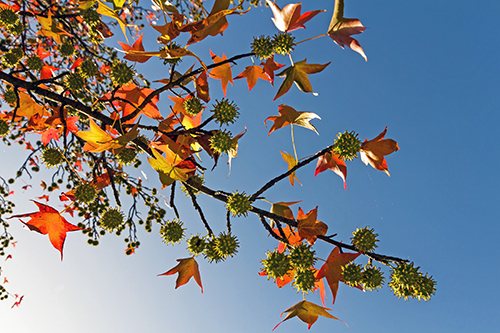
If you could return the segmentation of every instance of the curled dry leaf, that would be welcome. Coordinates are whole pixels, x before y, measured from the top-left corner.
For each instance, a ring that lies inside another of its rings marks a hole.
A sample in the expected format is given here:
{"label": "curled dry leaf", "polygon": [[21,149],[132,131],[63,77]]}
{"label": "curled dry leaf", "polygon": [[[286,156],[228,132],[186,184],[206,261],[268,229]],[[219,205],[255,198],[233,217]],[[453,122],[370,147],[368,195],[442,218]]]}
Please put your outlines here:
{"label": "curled dry leaf", "polygon": [[274,17],[272,20],[278,29],[283,32],[290,32],[301,28],[305,29],[304,24],[311,19],[316,15],[321,12],[326,10],[321,10],[309,11],[301,15],[301,3],[291,4],[286,5],[282,10],[273,2],[269,0],[266,0],[268,5],[271,9],[273,13]]}
{"label": "curled dry leaf", "polygon": [[391,175],[388,171],[387,163],[384,156],[392,153],[400,149],[397,142],[391,139],[383,139],[387,131],[387,125],[385,130],[381,133],[375,138],[369,141],[366,140],[362,143],[360,153],[361,159],[366,165],[370,164],[374,168],[385,172],[389,176]]}
{"label": "curled dry leaf", "polygon": [[168,275],[172,275],[177,273],[179,274],[176,281],[176,285],[175,289],[189,282],[192,276],[201,288],[201,292],[203,293],[203,288],[200,274],[198,265],[195,259],[191,257],[192,258],[178,259],[176,260],[180,263],[168,271],[164,273],[157,275],[159,276]]}
{"label": "curled dry leaf", "polygon": [[325,308],[310,302],[303,300],[284,311],[281,315],[284,313],[287,313],[286,317],[279,323],[273,328],[273,331],[283,322],[296,316],[302,321],[308,324],[308,330],[316,322],[319,316],[322,316],[340,321],[347,325],[346,323],[327,312],[327,311],[332,309]]}

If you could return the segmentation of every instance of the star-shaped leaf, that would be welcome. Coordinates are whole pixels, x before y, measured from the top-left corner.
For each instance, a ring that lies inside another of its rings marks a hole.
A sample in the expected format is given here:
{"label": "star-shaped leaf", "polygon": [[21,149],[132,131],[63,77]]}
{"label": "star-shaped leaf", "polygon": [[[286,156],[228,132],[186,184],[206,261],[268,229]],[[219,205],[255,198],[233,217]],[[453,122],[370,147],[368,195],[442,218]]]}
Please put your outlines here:
{"label": "star-shaped leaf", "polygon": [[287,68],[276,76],[285,77],[274,99],[275,100],[283,95],[289,91],[291,87],[294,82],[301,91],[308,93],[314,93],[310,82],[307,75],[310,74],[314,74],[320,72],[326,68],[331,62],[323,65],[319,64],[306,64],[307,59],[304,59]]}
{"label": "star-shaped leaf", "polygon": [[299,209],[297,219],[298,224],[297,225],[298,233],[301,239],[306,239],[311,245],[315,243],[318,235],[326,235],[328,227],[325,223],[316,220],[317,216],[317,212],[318,207],[310,211],[305,215],[300,207]]}
{"label": "star-shaped leaf", "polygon": [[335,302],[336,296],[338,289],[339,285],[339,281],[342,281],[342,267],[346,265],[357,258],[361,253],[340,253],[339,247],[335,247],[331,252],[325,264],[321,268],[317,275],[317,279],[326,278],[332,293],[333,297],[333,305]]}
{"label": "star-shaped leaf", "polygon": [[275,62],[274,59],[274,55],[267,59],[265,63],[261,63],[261,65],[263,65],[264,72],[267,74],[270,79],[271,85],[274,86],[274,72],[279,69],[285,66],[283,65]]}
{"label": "star-shaped leaf", "polygon": [[315,177],[320,173],[329,169],[331,170],[341,177],[344,183],[344,188],[346,191],[346,184],[347,170],[345,162],[341,159],[339,155],[336,155],[330,152],[329,152],[319,157],[317,163],[315,171]]}
{"label": "star-shaped leaf", "polygon": [[[224,64],[219,66],[212,69],[209,74],[212,78],[216,79],[220,79],[225,98],[226,97],[226,93],[228,82],[233,84],[233,80],[232,76],[231,67],[229,63]],[[218,57],[217,55],[213,54],[211,50],[210,51],[211,57],[214,63],[218,63],[228,59],[224,53],[222,58]]]}
{"label": "star-shaped leaf", "polygon": [[178,259],[176,260],[180,263],[168,271],[164,273],[158,275],[158,276],[167,275],[172,275],[177,273],[179,274],[176,281],[176,285],[175,289],[189,282],[192,276],[201,288],[201,292],[203,293],[203,288],[199,271],[198,265],[195,259],[191,257],[192,258]]}
{"label": "star-shaped leaf", "polygon": [[37,20],[42,25],[41,30],[37,34],[43,35],[50,38],[51,36],[58,44],[62,44],[61,40],[61,36],[73,36],[65,31],[62,27],[61,23],[57,24],[57,22],[52,19],[52,12],[49,11],[47,17],[40,16],[36,16]]}
{"label": "star-shaped leaf", "polygon": [[[121,46],[124,51],[134,50],[137,51],[144,51],[143,43],[142,42],[143,38],[143,34],[141,32],[141,34],[131,47],[130,46],[126,44],[119,41],[118,42]],[[150,59],[151,56],[144,56],[131,54],[127,54],[124,58],[125,59],[136,62],[143,63]]]}
{"label": "star-shaped leaf", "polygon": [[[280,152],[282,156],[282,157],[288,165],[288,170],[290,170],[296,166],[298,162],[297,161],[294,157],[286,152]],[[294,180],[296,180],[301,184],[297,177],[295,175],[295,171],[289,175],[289,180],[291,185],[294,186]]]}
{"label": "star-shaped leaf", "polygon": [[44,235],[48,234],[51,243],[61,254],[61,261],[63,258],[63,248],[67,232],[72,231],[80,230],[82,229],[66,221],[57,210],[49,206],[33,201],[38,207],[40,211],[31,213],[11,216],[10,218],[15,218],[30,217],[31,219],[27,222],[20,221],[27,226],[31,231],[35,231]]}
{"label": "star-shaped leaf", "polygon": [[311,19],[316,15],[321,12],[326,10],[320,10],[310,11],[305,13],[301,15],[301,3],[291,4],[286,5],[282,10],[273,2],[269,0],[266,0],[273,13],[274,17],[272,20],[278,29],[283,32],[290,32],[301,28],[305,29],[304,24]]}
{"label": "star-shaped leaf", "polygon": [[303,300],[284,311],[281,315],[284,313],[287,313],[286,317],[279,323],[273,328],[273,331],[283,322],[296,316],[302,321],[308,324],[308,330],[318,320],[318,316],[322,316],[333,319],[341,321],[345,324],[346,323],[330,314],[327,310],[332,310],[327,308],[322,307],[310,302]]}
{"label": "star-shaped leaf", "polygon": [[366,140],[362,143],[360,153],[361,160],[367,165],[370,164],[374,168],[385,172],[389,176],[391,175],[388,171],[387,163],[384,156],[392,153],[400,149],[397,142],[391,139],[383,139],[387,131],[387,125],[384,131],[375,138],[369,141]]}
{"label": "star-shaped leaf", "polygon": [[271,116],[265,119],[265,124],[267,128],[267,120],[274,122],[268,134],[269,135],[274,131],[283,127],[294,124],[314,131],[319,134],[314,126],[309,122],[313,119],[322,119],[316,114],[311,112],[301,111],[297,111],[293,108],[282,103],[279,107],[279,116]]}
{"label": "star-shaped leaf", "polygon": [[358,41],[350,36],[356,34],[360,34],[366,29],[358,19],[354,19],[344,18],[344,0],[336,0],[334,11],[328,30],[328,34],[336,44],[343,48],[347,46],[359,54],[367,61],[367,58]]}
{"label": "star-shaped leaf", "polygon": [[116,153],[120,153],[118,152],[127,145],[127,143],[136,138],[139,132],[137,131],[138,126],[137,124],[132,128],[125,134],[117,138],[113,137],[108,133],[100,128],[90,117],[89,120],[89,125],[90,127],[89,131],[80,131],[76,133],[76,135],[87,142],[83,148],[85,151],[94,152],[102,152],[107,150],[111,150]]}
{"label": "star-shaped leaf", "polygon": [[271,80],[267,74],[261,66],[253,65],[254,66],[250,66],[246,67],[244,71],[234,78],[235,79],[239,79],[246,78],[249,89],[249,91],[251,91],[259,78],[267,81],[271,81]]}

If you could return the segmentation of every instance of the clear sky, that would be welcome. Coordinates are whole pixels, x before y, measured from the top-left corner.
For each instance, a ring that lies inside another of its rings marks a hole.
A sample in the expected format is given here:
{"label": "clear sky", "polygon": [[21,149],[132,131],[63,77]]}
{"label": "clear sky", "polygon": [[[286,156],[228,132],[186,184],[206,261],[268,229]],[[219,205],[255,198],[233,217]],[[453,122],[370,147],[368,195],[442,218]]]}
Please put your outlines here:
{"label": "clear sky", "polygon": [[[235,135],[247,127],[248,131],[240,141],[238,157],[233,160],[230,177],[223,157],[216,170],[206,175],[208,186],[230,192],[237,189],[251,194],[287,167],[279,151],[293,152],[288,127],[268,135],[263,119],[278,114],[278,104],[287,104],[299,111],[316,112],[322,120],[312,120],[320,135],[302,128],[294,129],[298,158],[308,156],[331,144],[337,133],[355,129],[362,139],[372,139],[388,126],[387,138],[396,139],[401,150],[387,157],[391,177],[364,164],[358,159],[348,163],[347,192],[338,176],[328,170],[314,178],[314,163],[296,174],[303,185],[282,182],[264,194],[270,202],[303,200],[295,207],[308,211],[319,205],[317,219],[329,224],[329,233],[338,233],[336,239],[348,243],[356,227],[371,226],[379,235],[378,252],[411,260],[437,280],[437,294],[428,302],[398,300],[386,286],[377,292],[364,292],[341,285],[331,313],[348,324],[320,317],[310,330],[317,332],[489,332],[498,331],[498,256],[500,180],[497,172],[499,161],[498,141],[500,70],[498,56],[500,49],[496,23],[500,14],[500,4],[495,1],[384,1],[346,0],[345,17],[359,18],[368,29],[357,37],[368,58],[368,62],[350,49],[343,50],[326,36],[297,46],[292,59],[321,64],[332,62],[322,73],[309,76],[316,95],[301,93],[294,85],[288,94],[272,102],[281,80],[277,77],[274,88],[262,80],[250,93],[244,80],[236,80],[227,93],[240,106],[241,117],[231,130]],[[199,259],[204,295],[194,280],[175,290],[175,276],[156,276],[176,265],[175,259],[190,256],[184,244],[173,247],[161,243],[156,226],[151,234],[140,231],[141,246],[133,256],[124,256],[125,243],[114,235],[102,238],[98,247],[87,246],[87,237],[77,232],[67,234],[63,262],[46,237],[23,229],[16,219],[11,220],[11,231],[19,243],[10,252],[14,258],[1,264],[10,290],[25,295],[22,306],[10,310],[12,302],[0,302],[0,332],[22,332],[269,332],[280,320],[279,313],[303,299],[289,285],[281,289],[258,275],[265,252],[277,246],[276,240],[269,238],[255,215],[232,220],[241,247],[237,256],[215,265]],[[210,64],[209,47],[217,56],[248,53],[253,36],[276,34],[269,8],[259,7],[242,16],[228,17],[229,27],[223,36],[211,37],[189,48]],[[303,10],[327,9],[305,25],[307,29],[293,32],[299,41],[326,32],[333,8],[333,1],[304,1]],[[24,177],[15,186],[16,215],[37,210],[29,199],[42,195],[37,186],[41,180]],[[10,179],[24,160],[26,152],[1,146],[0,175]],[[216,233],[225,229],[225,206],[207,197],[199,200]],[[181,217],[190,233],[204,233],[203,226],[187,200],[178,194]],[[167,68],[156,58],[140,67],[151,81],[167,77]],[[276,332],[305,332],[308,326],[295,318],[282,324]],[[157,32],[147,27],[144,37],[145,50],[157,50]],[[158,186],[157,175],[146,162],[140,168],[148,176],[147,186]],[[219,81],[210,81],[211,102],[223,97]],[[233,67],[233,77],[242,72],[252,61],[244,58]],[[317,256],[326,259],[332,247],[317,242]],[[159,109],[167,112],[170,101],[162,95]],[[22,194],[23,181],[34,185],[35,190]],[[319,296],[311,293],[305,299],[321,305]],[[55,193],[48,204],[60,208]],[[192,65],[192,60],[184,59],[181,71]],[[276,57],[277,62],[288,65],[287,57]],[[269,204],[259,201],[256,205],[269,210]],[[333,301],[328,289],[327,307]],[[356,262],[365,265],[366,259],[361,257]],[[282,8],[287,2],[276,0]],[[68,218],[74,225],[80,220]],[[390,271],[384,270],[387,281]]]}

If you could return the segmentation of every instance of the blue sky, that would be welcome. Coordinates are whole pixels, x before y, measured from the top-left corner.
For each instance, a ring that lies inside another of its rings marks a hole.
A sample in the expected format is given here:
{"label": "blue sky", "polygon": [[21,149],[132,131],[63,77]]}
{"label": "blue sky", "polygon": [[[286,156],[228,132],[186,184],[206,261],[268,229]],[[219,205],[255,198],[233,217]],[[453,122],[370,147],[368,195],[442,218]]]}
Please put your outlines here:
{"label": "blue sky", "polygon": [[[311,155],[331,144],[339,131],[356,130],[362,140],[374,138],[388,125],[387,137],[397,141],[401,150],[387,157],[391,177],[356,160],[348,163],[347,192],[343,188],[341,179],[330,171],[314,176],[314,164],[296,173],[303,185],[290,186],[285,180],[264,194],[272,202],[303,200],[293,210],[318,208],[318,219],[329,225],[329,233],[338,233],[337,239],[348,243],[356,227],[372,226],[379,235],[378,252],[411,260],[437,280],[437,294],[428,302],[398,300],[386,286],[377,292],[364,292],[341,285],[334,305],[326,298],[332,314],[350,325],[320,317],[310,330],[318,332],[492,332],[498,328],[498,252],[500,183],[497,171],[500,160],[496,143],[500,118],[498,54],[500,50],[495,23],[500,11],[498,2],[423,1],[419,2],[346,0],[345,17],[359,18],[368,29],[357,37],[368,58],[368,62],[350,49],[343,50],[326,36],[297,46],[293,56],[295,62],[308,58],[308,63],[332,63],[321,73],[309,76],[317,96],[300,92],[295,86],[285,95],[272,103],[281,79],[277,78],[274,88],[262,80],[250,93],[243,79],[228,87],[228,96],[240,106],[241,118],[230,129],[235,135],[247,127],[248,131],[240,141],[238,157],[233,160],[230,177],[223,157],[216,170],[206,175],[208,186],[230,192],[237,189],[252,194],[268,180],[287,169],[279,151],[293,152],[288,127],[268,135],[263,119],[278,114],[279,103],[319,114],[322,120],[312,120],[320,135],[300,127],[294,130],[299,158]],[[189,257],[184,245],[168,246],[160,241],[156,227],[151,234],[140,232],[141,247],[130,257],[125,256],[123,239],[107,235],[96,248],[86,245],[86,236],[76,232],[67,234],[63,262],[46,237],[21,228],[19,221],[11,220],[11,231],[19,243],[11,251],[13,259],[1,264],[10,290],[26,295],[20,308],[10,309],[11,302],[0,302],[1,327],[4,332],[206,332],[268,332],[280,321],[279,313],[303,299],[289,285],[281,289],[258,275],[265,252],[278,245],[268,236],[256,216],[234,219],[233,228],[241,244],[237,257],[216,265],[199,259],[204,295],[193,280],[175,291],[175,276],[156,276],[176,265],[175,259]],[[189,48],[209,64],[209,47],[217,56],[248,53],[253,36],[276,34],[269,8],[259,7],[242,16],[229,17],[229,27],[222,37],[209,38]],[[307,29],[293,32],[298,41],[324,33],[330,21],[334,1],[307,1],[302,10],[327,9],[305,25]],[[16,214],[36,211],[36,206],[28,200],[42,194],[37,189],[40,180],[24,177],[15,185],[34,184],[35,190],[24,193],[16,186]],[[216,234],[225,229],[225,211],[223,205],[207,197],[199,200]],[[180,212],[189,234],[204,233],[203,226],[187,200],[178,195]],[[167,77],[167,69],[155,58],[141,67],[151,81]],[[308,326],[295,318],[282,324],[276,332],[305,332]],[[156,32],[146,28],[143,42],[147,50],[157,50]],[[27,152],[1,146],[2,161],[14,151],[20,166]],[[17,163],[0,163],[0,175],[8,178],[15,174]],[[146,162],[140,167],[148,176],[147,186],[158,186],[157,176]],[[210,81],[211,102],[223,97],[219,81]],[[326,259],[332,247],[317,242],[317,256]],[[233,77],[253,63],[246,58],[233,67]],[[159,104],[165,113],[170,102],[162,95]],[[320,304],[319,296],[312,294],[305,299]],[[276,61],[288,65],[289,59],[277,56]],[[60,208],[53,193],[49,204]],[[185,58],[182,69],[189,67],[193,62]],[[269,204],[259,201],[256,205],[269,210]],[[366,264],[362,256],[356,262]],[[288,2],[276,1],[282,7]],[[67,220],[76,224],[77,218]]]}

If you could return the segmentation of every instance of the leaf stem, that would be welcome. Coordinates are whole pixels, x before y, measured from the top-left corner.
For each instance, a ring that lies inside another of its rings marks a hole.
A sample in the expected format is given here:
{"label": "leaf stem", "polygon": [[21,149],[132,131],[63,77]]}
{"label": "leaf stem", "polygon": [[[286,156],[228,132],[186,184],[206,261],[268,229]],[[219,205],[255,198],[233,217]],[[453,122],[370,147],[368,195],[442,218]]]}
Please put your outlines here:
{"label": "leaf stem", "polygon": [[291,133],[292,143],[294,151],[295,161],[296,165],[298,162],[297,154],[296,152],[296,148],[294,140],[293,125],[292,123],[291,126]]}
{"label": "leaf stem", "polygon": [[297,45],[301,43],[305,42],[318,38],[328,35],[328,33],[326,33],[313,37],[303,40],[299,42],[298,42],[294,44]]}

